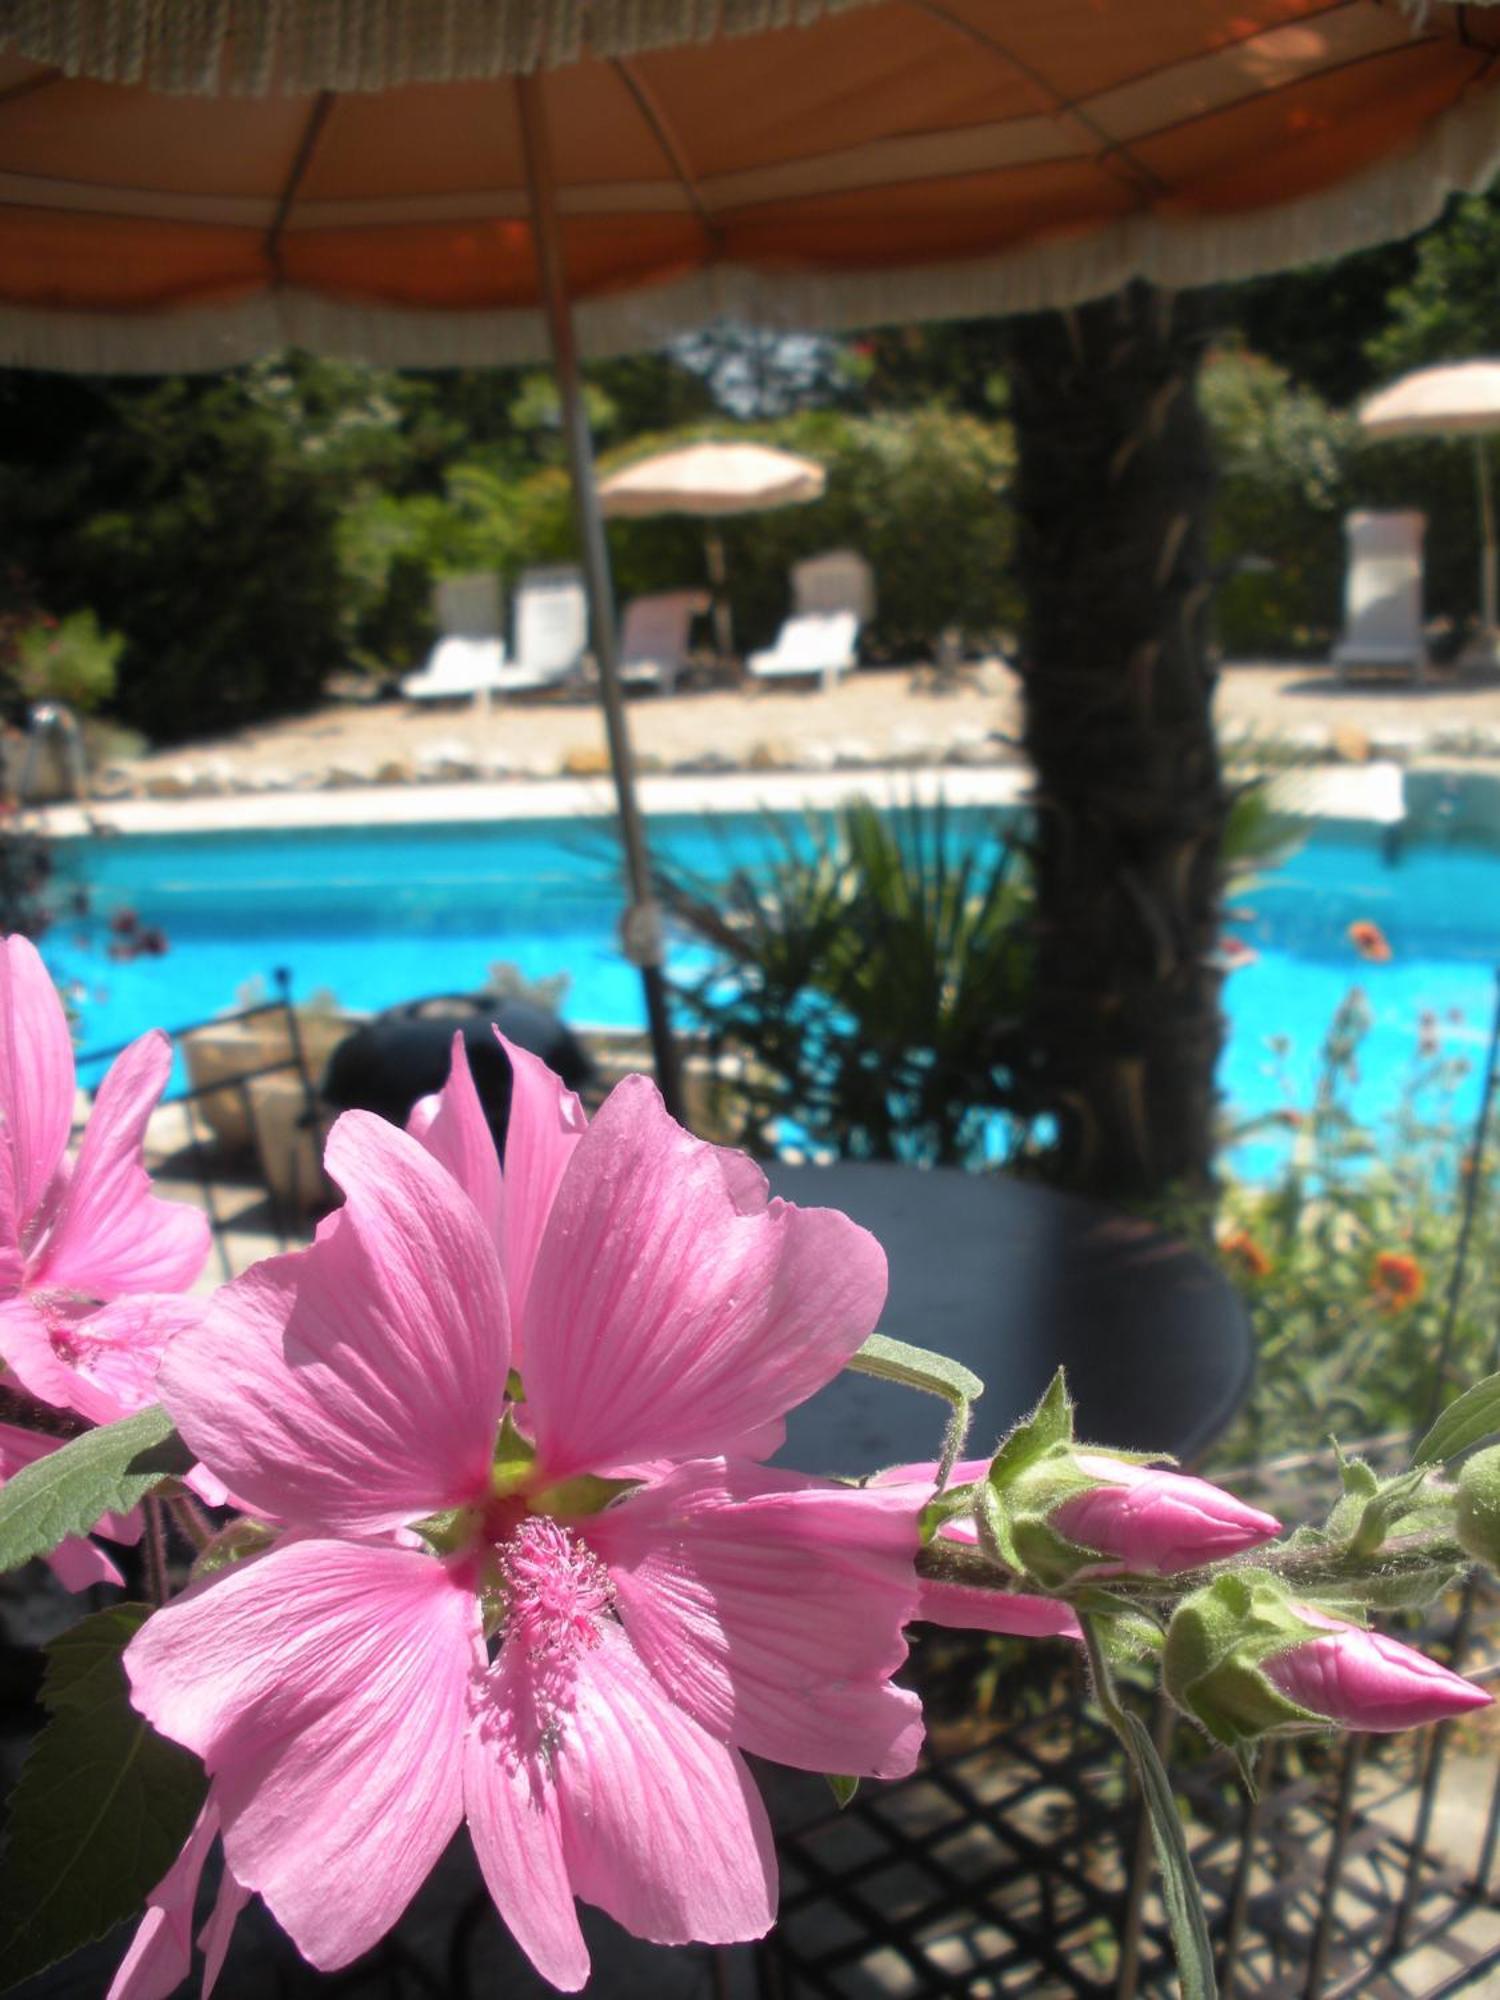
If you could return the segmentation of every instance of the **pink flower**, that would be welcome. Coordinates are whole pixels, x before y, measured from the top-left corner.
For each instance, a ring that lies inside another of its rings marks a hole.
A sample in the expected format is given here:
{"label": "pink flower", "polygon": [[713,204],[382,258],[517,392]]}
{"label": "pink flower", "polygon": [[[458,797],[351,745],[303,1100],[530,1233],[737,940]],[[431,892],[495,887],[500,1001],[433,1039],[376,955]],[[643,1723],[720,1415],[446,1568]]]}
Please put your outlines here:
{"label": "pink flower", "polygon": [[1048,1526],[1068,1540],[1134,1572],[1167,1576],[1230,1557],[1280,1535],[1279,1521],[1204,1480],[1165,1469],[1142,1466],[1084,1449],[1071,1454],[1071,1463],[1101,1483],[1056,1505],[1046,1518]]}
{"label": "pink flower", "polygon": [[1491,1698],[1485,1691],[1427,1657],[1385,1635],[1352,1626],[1300,1602],[1292,1606],[1297,1616],[1327,1633],[1273,1655],[1262,1663],[1261,1671],[1280,1693],[1332,1726],[1375,1732],[1396,1732],[1488,1705]]}
{"label": "pink flower", "polygon": [[[211,1801],[204,1807],[177,1861],[149,1896],[146,1911],[106,1996],[106,2000],[165,2000],[190,1973],[192,1958],[194,1909],[202,1871],[219,1826],[218,1807]],[[249,1894],[225,1867],[214,1908],[198,1939],[205,1956],[201,2000],[209,2000],[224,1961],[236,1919]]]}
{"label": "pink flower", "polygon": [[171,1061],[168,1039],[158,1031],[142,1037],[119,1057],[102,1084],[75,1162],[66,1157],[76,1095],[73,1053],[64,1011],[42,961],[29,940],[0,939],[0,1358],[31,1397],[105,1423],[151,1402],[155,1367],[167,1336],[185,1322],[180,1302],[148,1295],[182,1292],[199,1275],[210,1245],[209,1224],[199,1210],[153,1196],[141,1155],[146,1125],[166,1083]]}
{"label": "pink flower", "polygon": [[[836,1486],[752,1461],[788,1409],[831,1379],[875,1325],[886,1287],[880,1248],[842,1215],[775,1202],[751,1162],[694,1140],[671,1121],[644,1078],[622,1082],[586,1132],[562,1089],[536,1060],[509,1048],[516,1076],[505,1174],[488,1166],[477,1103],[460,1062],[421,1144],[366,1113],[346,1113],[329,1137],[327,1165],[348,1196],[309,1251],[269,1261],[228,1287],[166,1354],[161,1395],[186,1441],[246,1502],[294,1531],[278,1548],[196,1587],[148,1621],[125,1655],[137,1706],[166,1734],[204,1757],[234,1877],[261,1894],[307,1958],[325,1970],[348,1964],[390,1928],[465,1817],[495,1903],[528,1955],[554,1985],[576,1990],[589,1973],[575,1895],[660,1943],[760,1936],[775,1915],[771,1832],[741,1751],[809,1768],[887,1776],[911,1769],[921,1735],[916,1699],[890,1684],[915,1596],[915,1515],[904,1495]],[[483,1213],[431,1153],[471,1164],[486,1188]],[[514,1341],[525,1357],[524,1403],[506,1403]]]}

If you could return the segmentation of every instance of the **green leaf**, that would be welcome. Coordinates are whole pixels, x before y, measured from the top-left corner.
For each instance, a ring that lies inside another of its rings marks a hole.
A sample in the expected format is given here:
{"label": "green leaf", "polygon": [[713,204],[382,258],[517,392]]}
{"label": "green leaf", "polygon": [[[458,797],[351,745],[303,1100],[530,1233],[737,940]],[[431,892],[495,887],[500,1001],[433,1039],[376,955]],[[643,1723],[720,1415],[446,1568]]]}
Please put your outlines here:
{"label": "green leaf", "polygon": [[1133,1712],[1121,1708],[1122,1737],[1139,1779],[1161,1879],[1163,1898],[1177,1964],[1183,2000],[1214,2000],[1217,1990],[1212,1949],[1199,1887],[1192,1864],[1181,1819],[1167,1776],[1150,1733]]}
{"label": "green leaf", "polygon": [[984,1384],[978,1376],[946,1356],[878,1334],[871,1335],[846,1365],[852,1370],[941,1397],[950,1403],[952,1410],[937,1468],[936,1489],[942,1492],[962,1449],[969,1426],[972,1402],[983,1394]]}
{"label": "green leaf", "polygon": [[48,1553],[69,1536],[87,1533],[106,1512],[126,1513],[164,1480],[190,1470],[194,1461],[161,1407],[152,1407],[117,1423],[90,1430],[19,1472],[0,1488],[0,1570],[10,1570],[33,1557]]}
{"label": "green leaf", "polygon": [[856,1777],[826,1773],[825,1779],[841,1812],[851,1803],[858,1792],[860,1780]]}
{"label": "green leaf", "polygon": [[1073,1436],[1073,1407],[1067,1392],[1064,1371],[1059,1367],[1045,1393],[1029,1416],[1021,1420],[1001,1443],[992,1460],[988,1476],[991,1484],[998,1491],[1020,1472],[1056,1446],[1071,1443]]}
{"label": "green leaf", "polygon": [[121,1651],[151,1612],[147,1605],[123,1603],[86,1619],[51,1644],[41,1699],[53,1717],[33,1743],[13,1795],[0,1871],[0,1978],[5,1990],[106,1933],[136,1911],[176,1858],[206,1797],[207,1779],[195,1757],[157,1736],[130,1705]]}
{"label": "green leaf", "polygon": [[944,1398],[952,1404],[969,1403],[983,1395],[983,1381],[964,1366],[943,1355],[878,1334],[871,1335],[847,1364],[850,1369]]}
{"label": "green leaf", "polygon": [[1418,1446],[1411,1462],[1418,1467],[1443,1463],[1500,1430],[1500,1374],[1493,1374],[1481,1380],[1453,1402],[1436,1421]]}

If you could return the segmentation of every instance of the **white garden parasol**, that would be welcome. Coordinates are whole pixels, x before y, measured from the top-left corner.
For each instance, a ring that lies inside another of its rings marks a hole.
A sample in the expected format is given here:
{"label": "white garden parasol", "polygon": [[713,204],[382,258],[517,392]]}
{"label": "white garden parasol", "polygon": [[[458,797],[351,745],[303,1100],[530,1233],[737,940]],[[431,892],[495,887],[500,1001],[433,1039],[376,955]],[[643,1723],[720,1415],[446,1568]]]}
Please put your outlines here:
{"label": "white garden parasol", "polygon": [[1469,660],[1500,661],[1500,621],[1497,617],[1497,538],[1491,476],[1485,436],[1500,429],[1500,361],[1481,359],[1424,368],[1407,375],[1367,399],[1359,409],[1359,423],[1370,438],[1380,440],[1428,436],[1468,436],[1472,439],[1481,529],[1481,628],[1464,655]]}
{"label": "white garden parasol", "polygon": [[[757,443],[705,441],[640,460],[602,480],[599,490],[605,516],[633,519],[677,512],[715,522],[721,518],[817,500],[825,490],[826,474],[818,463]],[[714,594],[715,641],[721,660],[733,655],[731,611],[725,594],[726,568],[722,537],[712,524],[705,533],[707,567]]]}

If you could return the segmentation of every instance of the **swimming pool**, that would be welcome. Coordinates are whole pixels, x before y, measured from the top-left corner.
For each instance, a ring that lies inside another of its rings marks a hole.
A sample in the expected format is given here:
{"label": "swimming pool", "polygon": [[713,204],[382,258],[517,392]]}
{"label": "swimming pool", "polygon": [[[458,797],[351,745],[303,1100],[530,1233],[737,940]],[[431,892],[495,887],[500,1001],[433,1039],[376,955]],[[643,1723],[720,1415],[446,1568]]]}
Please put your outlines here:
{"label": "swimming pool", "polygon": [[[142,836],[59,843],[61,882],[88,885],[91,915],[58,922],[43,944],[50,965],[76,998],[81,1048],[110,1046],[154,1025],[185,1025],[232,1007],[247,982],[289,967],[298,997],[326,988],[348,1009],[375,1009],[423,995],[482,987],[490,964],[508,960],[533,980],[566,971],[572,980],[564,1011],[574,1022],[634,1026],[642,1022],[639,977],[618,951],[615,933],[623,897],[617,850],[604,822],[535,821]],[[1247,913],[1233,928],[1255,954],[1225,982],[1230,1039],[1220,1080],[1236,1112],[1246,1114],[1306,1100],[1316,1074],[1318,1049],[1337,1004],[1355,983],[1366,991],[1373,1017],[1355,1107],[1369,1118],[1393,1108],[1413,1062],[1423,1010],[1437,1013],[1449,1051],[1482,1060],[1500,951],[1500,849],[1456,838],[1392,844],[1374,835],[1331,828],[1316,832],[1283,866],[1237,899]],[[652,838],[661,851],[708,877],[767,851],[765,818],[751,814],[653,815]],[[167,936],[167,955],[116,964],[107,957],[109,917],[127,907]],[[1391,945],[1390,963],[1364,964],[1348,940],[1348,925],[1365,918],[1378,924]],[[997,820],[992,809],[950,808],[954,838],[981,837]],[[1472,1074],[1456,1094],[1455,1113],[1471,1112],[1479,1084]],[[690,948],[676,944],[672,964],[681,971]],[[1278,1036],[1290,1045],[1279,1057],[1268,1046]]]}

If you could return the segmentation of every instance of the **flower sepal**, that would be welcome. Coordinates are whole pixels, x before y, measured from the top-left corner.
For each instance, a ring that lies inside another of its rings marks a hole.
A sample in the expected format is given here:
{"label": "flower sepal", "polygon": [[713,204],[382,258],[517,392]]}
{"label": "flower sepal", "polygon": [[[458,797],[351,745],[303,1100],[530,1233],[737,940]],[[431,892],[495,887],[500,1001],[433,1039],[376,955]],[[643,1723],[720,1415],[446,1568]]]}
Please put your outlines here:
{"label": "flower sepal", "polygon": [[1201,1725],[1216,1742],[1241,1754],[1271,1732],[1329,1727],[1326,1720],[1283,1693],[1261,1671],[1265,1661],[1315,1638],[1318,1628],[1301,1616],[1284,1585],[1269,1572],[1247,1569],[1230,1572],[1181,1601],[1171,1619],[1163,1653],[1163,1684],[1176,1706]]}

